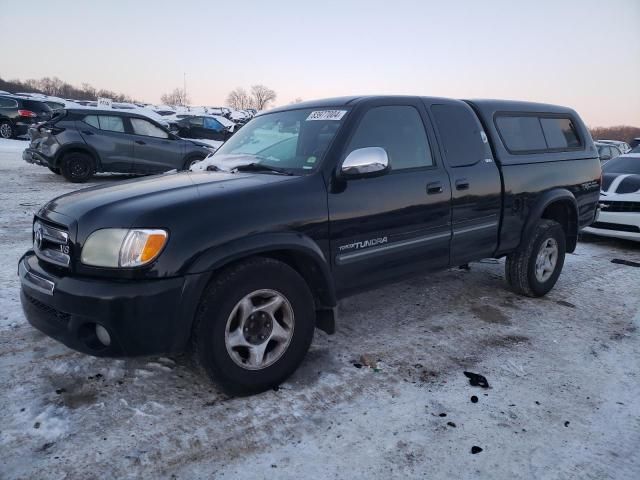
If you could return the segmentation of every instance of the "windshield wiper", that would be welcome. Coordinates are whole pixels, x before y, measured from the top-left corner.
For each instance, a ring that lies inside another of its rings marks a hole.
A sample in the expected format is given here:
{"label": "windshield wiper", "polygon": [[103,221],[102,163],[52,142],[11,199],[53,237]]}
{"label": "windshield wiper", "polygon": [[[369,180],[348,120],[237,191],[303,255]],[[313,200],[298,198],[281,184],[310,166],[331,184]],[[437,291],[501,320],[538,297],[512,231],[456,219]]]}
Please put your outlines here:
{"label": "windshield wiper", "polygon": [[269,166],[261,163],[254,162],[247,164],[239,165],[231,169],[231,171],[236,171],[240,172],[244,171],[249,172],[263,172],[274,173],[283,175],[292,176],[293,173],[283,169],[276,167]]}

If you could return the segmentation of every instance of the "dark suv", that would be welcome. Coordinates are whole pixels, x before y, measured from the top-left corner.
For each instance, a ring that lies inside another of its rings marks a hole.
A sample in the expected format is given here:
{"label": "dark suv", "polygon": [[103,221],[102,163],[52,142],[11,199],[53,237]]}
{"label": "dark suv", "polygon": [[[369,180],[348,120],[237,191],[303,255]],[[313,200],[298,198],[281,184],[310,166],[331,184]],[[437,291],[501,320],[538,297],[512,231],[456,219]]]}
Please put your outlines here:
{"label": "dark suv", "polygon": [[52,111],[50,107],[42,101],[30,100],[22,97],[9,95],[0,95],[0,137],[6,139],[14,138],[26,134],[32,125],[51,119],[52,115]]}
{"label": "dark suv", "polygon": [[200,115],[202,116],[191,116],[180,119],[175,124],[179,134],[182,137],[188,138],[209,139],[224,142],[233,135],[234,125],[229,122],[229,125],[223,125],[219,120],[212,116]]}
{"label": "dark suv", "polygon": [[52,120],[30,129],[31,144],[23,153],[23,159],[29,163],[36,163],[47,167],[55,173],[61,174],[68,180],[75,183],[86,182],[95,172],[108,172],[142,174],[158,173],[174,169],[183,170],[212,153],[213,148],[203,143],[181,138],[169,132],[162,126],[147,117],[130,112],[111,110],[100,110],[91,108],[66,109],[54,116]]}

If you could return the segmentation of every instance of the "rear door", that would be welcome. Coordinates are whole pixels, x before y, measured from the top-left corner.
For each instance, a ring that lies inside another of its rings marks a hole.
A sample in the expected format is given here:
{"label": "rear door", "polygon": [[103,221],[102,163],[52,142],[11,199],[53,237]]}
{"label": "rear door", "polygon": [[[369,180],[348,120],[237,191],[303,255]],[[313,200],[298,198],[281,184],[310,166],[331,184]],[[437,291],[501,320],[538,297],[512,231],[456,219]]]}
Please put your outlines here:
{"label": "rear door", "polygon": [[95,150],[100,158],[101,166],[103,171],[125,173],[130,172],[133,156],[133,137],[126,132],[123,116],[113,115],[106,115],[86,114],[76,125],[85,142]]}
{"label": "rear door", "polygon": [[502,184],[500,174],[492,154],[488,139],[477,117],[469,105],[460,101],[447,101],[435,100],[431,103],[425,100],[433,117],[441,149],[450,175],[452,192],[452,221],[453,235],[451,245],[451,261],[453,265],[460,265],[470,261],[492,256],[497,247],[502,205]]}
{"label": "rear door", "polygon": [[160,127],[148,120],[134,117],[128,117],[130,124],[132,135],[134,139],[134,160],[132,166],[132,171],[139,173],[153,173],[182,168],[184,159],[184,141],[177,139]]}
{"label": "rear door", "polygon": [[375,103],[357,113],[355,130],[342,153],[339,164],[353,150],[366,147],[382,147],[387,151],[391,170],[383,176],[335,181],[329,192],[329,204],[331,251],[337,287],[341,294],[411,272],[447,266],[449,262],[450,224],[450,203],[451,195],[448,176],[432,148],[434,144],[432,130],[427,128],[424,108],[418,101],[398,100],[380,105]]}

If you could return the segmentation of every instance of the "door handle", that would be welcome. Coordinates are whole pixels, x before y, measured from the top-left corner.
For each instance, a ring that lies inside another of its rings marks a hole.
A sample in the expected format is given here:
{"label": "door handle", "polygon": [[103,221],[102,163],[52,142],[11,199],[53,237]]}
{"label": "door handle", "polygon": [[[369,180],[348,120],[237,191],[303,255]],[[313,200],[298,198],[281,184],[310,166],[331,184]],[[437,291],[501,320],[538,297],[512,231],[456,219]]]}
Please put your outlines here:
{"label": "door handle", "polygon": [[469,181],[465,178],[461,178],[463,179],[458,179],[455,181],[455,185],[457,190],[465,190],[469,189]]}
{"label": "door handle", "polygon": [[443,192],[443,190],[441,182],[435,182],[427,184],[427,194],[438,194]]}
{"label": "door handle", "polygon": [[94,135],[94,133],[90,131],[86,130],[82,131],[81,133],[88,135]]}
{"label": "door handle", "polygon": [[135,140],[135,143],[140,145],[144,145],[147,143],[141,140]]}

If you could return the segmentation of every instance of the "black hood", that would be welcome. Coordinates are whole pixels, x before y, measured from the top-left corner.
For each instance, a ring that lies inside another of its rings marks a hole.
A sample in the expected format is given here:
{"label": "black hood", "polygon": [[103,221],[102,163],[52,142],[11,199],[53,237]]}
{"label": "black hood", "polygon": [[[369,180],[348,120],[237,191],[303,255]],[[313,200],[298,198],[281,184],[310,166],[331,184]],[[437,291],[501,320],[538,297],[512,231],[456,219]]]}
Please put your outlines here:
{"label": "black hood", "polygon": [[[610,173],[603,174],[602,191],[621,194],[628,193],[635,193],[640,191],[640,175],[636,174]],[[614,191],[609,192],[609,189],[617,178],[622,176],[623,178],[617,185]]]}

